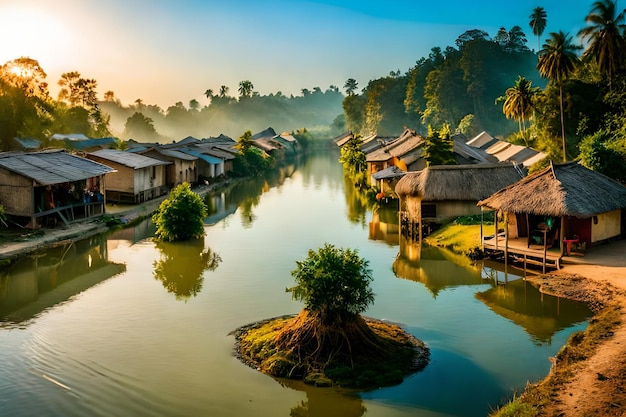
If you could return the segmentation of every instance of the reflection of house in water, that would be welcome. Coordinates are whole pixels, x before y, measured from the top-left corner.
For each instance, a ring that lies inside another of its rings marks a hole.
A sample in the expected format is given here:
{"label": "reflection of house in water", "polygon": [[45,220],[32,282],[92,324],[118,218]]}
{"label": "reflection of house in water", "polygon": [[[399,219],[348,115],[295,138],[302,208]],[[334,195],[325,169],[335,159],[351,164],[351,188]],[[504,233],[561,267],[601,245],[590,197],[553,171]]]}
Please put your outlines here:
{"label": "reflection of house in water", "polygon": [[22,259],[0,272],[0,322],[19,323],[30,319],[49,308],[64,301],[97,284],[126,270],[125,265],[109,262],[106,240],[102,235],[77,242],[69,242]]}
{"label": "reflection of house in water", "polygon": [[109,243],[109,247],[111,247],[111,242],[118,240],[125,240],[133,244],[153,236],[156,230],[156,227],[149,218],[130,227],[126,227],[115,231],[109,235],[108,239]]}
{"label": "reflection of house in water", "polygon": [[372,213],[372,218],[369,224],[369,239],[379,241],[384,241],[388,244],[394,246],[399,244],[399,226],[397,210],[395,209],[388,209],[381,207],[380,209]]}
{"label": "reflection of house in water", "polygon": [[556,332],[582,322],[592,315],[591,311],[582,303],[545,295],[526,280],[519,279],[510,282],[506,285],[498,285],[486,291],[477,293],[476,298],[483,302],[495,313],[509,320],[522,327],[532,338],[536,343],[550,343],[552,337]]}
{"label": "reflection of house in water", "polygon": [[393,265],[394,274],[400,278],[420,282],[436,297],[441,290],[452,287],[464,285],[479,285],[483,283],[479,266],[473,265],[467,257],[455,254],[450,251],[425,245],[420,245],[418,241],[412,241],[400,236],[400,251]]}

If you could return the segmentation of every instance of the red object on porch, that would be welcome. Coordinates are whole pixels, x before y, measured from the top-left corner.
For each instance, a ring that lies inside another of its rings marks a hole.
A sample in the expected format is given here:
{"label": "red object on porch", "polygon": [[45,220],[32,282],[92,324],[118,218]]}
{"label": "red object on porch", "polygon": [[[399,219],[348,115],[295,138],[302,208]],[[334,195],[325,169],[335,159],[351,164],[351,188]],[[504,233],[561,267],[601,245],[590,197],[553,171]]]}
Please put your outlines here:
{"label": "red object on porch", "polygon": [[575,239],[564,239],[564,243],[566,244],[566,252],[569,257],[571,251],[571,247],[573,243],[578,243],[579,241],[579,239],[577,238]]}

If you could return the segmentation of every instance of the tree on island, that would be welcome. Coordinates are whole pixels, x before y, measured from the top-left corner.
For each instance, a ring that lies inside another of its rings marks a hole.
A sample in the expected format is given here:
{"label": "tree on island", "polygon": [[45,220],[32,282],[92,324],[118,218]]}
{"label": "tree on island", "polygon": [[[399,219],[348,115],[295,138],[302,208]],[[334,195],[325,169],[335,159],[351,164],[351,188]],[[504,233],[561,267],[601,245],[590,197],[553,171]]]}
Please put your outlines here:
{"label": "tree on island", "polygon": [[336,384],[354,387],[366,387],[388,385],[401,382],[404,376],[424,367],[428,363],[429,350],[424,344],[402,330],[399,326],[365,318],[360,315],[373,303],[375,297],[369,285],[373,279],[368,260],[359,257],[356,250],[339,248],[327,243],[316,251],[310,250],[305,260],[296,262],[297,267],[292,273],[297,285],[287,289],[295,300],[304,301],[304,309],[295,317],[274,319],[246,329],[238,336],[240,357],[261,371],[277,377],[300,379],[319,386]]}
{"label": "tree on island", "polygon": [[204,225],[203,221],[207,214],[207,208],[203,200],[198,194],[191,190],[189,183],[185,182],[172,189],[168,198],[162,201],[159,207],[152,217],[152,220],[157,227],[155,234],[155,239],[166,241],[181,241],[199,238],[204,236]]}

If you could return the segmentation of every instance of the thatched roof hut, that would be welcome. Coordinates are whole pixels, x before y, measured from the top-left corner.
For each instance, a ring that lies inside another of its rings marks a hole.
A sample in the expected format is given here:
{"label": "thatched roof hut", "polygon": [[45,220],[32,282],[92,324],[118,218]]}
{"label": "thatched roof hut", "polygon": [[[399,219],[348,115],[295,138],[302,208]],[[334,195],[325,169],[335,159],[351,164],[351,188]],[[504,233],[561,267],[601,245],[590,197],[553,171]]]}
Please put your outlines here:
{"label": "thatched roof hut", "polygon": [[580,218],[587,218],[602,213],[626,208],[626,187],[606,176],[597,172],[590,170],[575,162],[559,164],[554,164],[499,191],[479,202],[479,206],[486,207],[511,213],[525,213],[543,216],[568,216]]}
{"label": "thatched roof hut", "polygon": [[395,191],[401,197],[417,197],[424,201],[469,200],[477,202],[491,195],[496,191],[520,180],[522,176],[515,166],[508,164],[482,164],[460,165],[431,166],[417,172],[408,172],[396,185]]}

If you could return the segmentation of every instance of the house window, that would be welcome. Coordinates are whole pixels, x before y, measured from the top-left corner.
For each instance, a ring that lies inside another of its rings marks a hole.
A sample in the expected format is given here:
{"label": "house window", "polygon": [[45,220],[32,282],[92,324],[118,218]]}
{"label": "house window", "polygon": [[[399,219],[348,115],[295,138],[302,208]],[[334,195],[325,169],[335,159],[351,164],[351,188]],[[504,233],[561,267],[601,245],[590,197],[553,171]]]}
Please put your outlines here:
{"label": "house window", "polygon": [[428,204],[422,203],[421,207],[422,213],[422,218],[435,218],[437,217],[436,204]]}

